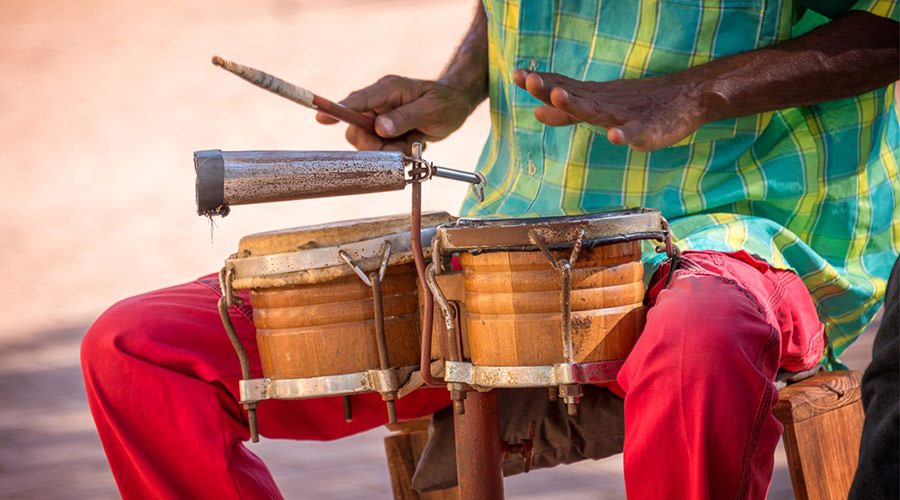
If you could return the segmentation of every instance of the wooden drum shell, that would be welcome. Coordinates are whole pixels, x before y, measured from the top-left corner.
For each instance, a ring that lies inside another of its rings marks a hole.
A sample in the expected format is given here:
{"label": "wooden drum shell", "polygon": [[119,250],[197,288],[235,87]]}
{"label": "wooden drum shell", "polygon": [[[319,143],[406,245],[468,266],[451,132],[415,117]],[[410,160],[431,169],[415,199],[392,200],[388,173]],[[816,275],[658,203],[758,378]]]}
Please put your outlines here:
{"label": "wooden drum shell", "polygon": [[[257,329],[257,340],[264,376],[274,379],[288,379],[347,374],[380,368],[375,336],[374,307],[372,289],[354,275],[308,285],[271,288],[258,288],[250,290],[250,299],[254,310],[253,319]],[[386,343],[390,365],[394,367],[417,365],[419,360],[419,324],[415,269],[413,264],[389,266],[382,282]]]}
{"label": "wooden drum shell", "polygon": [[[468,313],[466,325],[472,364],[487,366],[539,366],[566,362],[563,345],[560,276],[541,251],[495,251],[477,254],[465,253],[460,255],[464,274],[465,304]],[[570,325],[574,363],[625,359],[638,337],[644,325],[644,290],[640,240],[582,249],[571,271],[571,318]],[[570,250],[552,251],[557,259],[569,258]]]}

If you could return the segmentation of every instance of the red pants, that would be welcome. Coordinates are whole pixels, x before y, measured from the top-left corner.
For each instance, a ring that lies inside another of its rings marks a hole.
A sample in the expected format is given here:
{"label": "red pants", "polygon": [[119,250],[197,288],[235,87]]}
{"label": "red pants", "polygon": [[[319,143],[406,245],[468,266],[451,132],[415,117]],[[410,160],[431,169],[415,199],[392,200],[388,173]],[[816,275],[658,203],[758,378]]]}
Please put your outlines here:
{"label": "red pants", "polygon": [[[744,253],[688,252],[668,288],[664,289],[665,267],[648,295],[650,307],[645,330],[617,379],[626,394],[625,480],[629,498],[764,498],[771,477],[774,451],[782,429],[770,412],[778,396],[771,382],[779,366],[794,370],[810,368],[821,358],[824,339],[811,299],[799,278],[790,272],[774,270]],[[130,298],[111,307],[89,330],[82,345],[82,365],[92,412],[119,488],[124,498],[280,498],[278,491],[264,464],[242,445],[249,437],[246,416],[237,402],[238,361],[220,323],[216,306],[219,291],[206,279]],[[340,398],[261,402],[258,410],[259,430],[269,438],[329,440],[385,424],[386,412],[378,394],[353,396],[353,422],[344,423]],[[397,401],[400,419],[427,415],[450,403],[446,389],[419,390]],[[253,327],[247,309],[231,311],[232,320],[253,362],[253,376],[261,376]]]}

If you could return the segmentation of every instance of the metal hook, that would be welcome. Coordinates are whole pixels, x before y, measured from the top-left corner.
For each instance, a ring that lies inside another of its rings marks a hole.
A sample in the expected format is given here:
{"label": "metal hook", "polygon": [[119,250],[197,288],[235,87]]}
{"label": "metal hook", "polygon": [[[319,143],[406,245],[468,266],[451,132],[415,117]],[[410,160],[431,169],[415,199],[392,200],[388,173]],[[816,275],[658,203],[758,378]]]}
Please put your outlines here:
{"label": "metal hook", "polygon": [[[370,287],[374,285],[367,275],[352,259],[347,252],[339,249],[338,254],[360,279],[365,284]],[[389,260],[392,249],[392,244],[388,241],[386,239],[382,245],[382,259],[379,268],[378,274],[379,280],[383,279]]]}
{"label": "metal hook", "polygon": [[561,271],[560,263],[553,255],[549,249],[535,230],[529,230],[528,234],[530,238],[539,248],[555,270],[557,271]]}
{"label": "metal hook", "polygon": [[478,182],[471,185],[473,193],[480,203],[485,201],[484,193],[484,187],[486,183],[486,180],[482,173],[478,172],[474,172],[475,176],[478,178]]}

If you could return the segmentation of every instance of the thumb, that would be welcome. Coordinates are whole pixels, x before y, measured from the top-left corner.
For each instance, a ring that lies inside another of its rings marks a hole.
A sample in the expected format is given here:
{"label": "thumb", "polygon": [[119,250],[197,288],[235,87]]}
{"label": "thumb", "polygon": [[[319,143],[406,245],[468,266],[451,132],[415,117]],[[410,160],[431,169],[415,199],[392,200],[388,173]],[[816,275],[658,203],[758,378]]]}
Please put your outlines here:
{"label": "thumb", "polygon": [[425,99],[418,99],[406,104],[402,105],[376,117],[375,122],[375,128],[378,135],[387,138],[391,138],[400,136],[414,129],[421,129],[427,125],[427,120],[432,117],[433,113],[429,112],[431,107]]}

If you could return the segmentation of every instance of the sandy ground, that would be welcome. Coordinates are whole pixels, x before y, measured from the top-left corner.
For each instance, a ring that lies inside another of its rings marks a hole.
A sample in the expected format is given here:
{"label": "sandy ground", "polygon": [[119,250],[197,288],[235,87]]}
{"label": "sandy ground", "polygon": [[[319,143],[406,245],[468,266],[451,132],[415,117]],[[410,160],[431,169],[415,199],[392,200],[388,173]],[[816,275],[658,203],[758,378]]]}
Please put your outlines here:
{"label": "sandy ground", "polygon": [[[346,150],[342,128],[316,125],[312,112],[257,89],[209,64],[214,53],[262,69],[335,99],[390,72],[425,78],[436,76],[466,28],[473,9],[472,1],[272,0],[253,2],[193,0],[179,2],[84,0],[78,2],[7,0],[0,2],[0,68],[0,277],[0,314],[8,320],[0,326],[0,440],[0,496],[7,498],[115,498],[117,494],[87,412],[77,359],[78,345],[85,328],[105,307],[125,296],[189,279],[218,269],[243,235],[263,230],[407,211],[409,192],[402,192],[235,208],[229,217],[219,222],[211,240],[209,222],[195,215],[192,151],[257,149]],[[254,448],[269,461],[288,498],[390,498],[381,444],[382,430],[332,444],[266,442]],[[621,462],[616,458],[531,474],[508,482],[509,498],[622,498]],[[482,107],[454,137],[429,147],[426,157],[439,164],[462,169],[473,168],[490,122]],[[436,180],[425,187],[425,208],[455,212],[465,186]],[[792,498],[781,457],[770,498]],[[867,351],[861,346],[856,366],[865,366]]]}
{"label": "sandy ground", "polygon": [[[469,2],[273,1],[246,3],[196,0],[172,3],[143,1],[28,2],[16,0],[0,3],[0,19],[5,41],[0,50],[4,76],[0,81],[0,210],[0,273],[11,285],[0,289],[0,313],[20,320],[0,325],[0,336],[9,337],[90,320],[117,298],[191,278],[219,267],[243,235],[263,230],[407,211],[409,191],[320,200],[240,207],[219,223],[211,243],[208,221],[195,215],[192,151],[207,149],[238,150],[252,149],[347,150],[342,128],[317,125],[311,111],[253,87],[208,63],[213,53],[260,68],[336,100],[390,72],[428,78],[437,75],[467,26],[473,8]],[[429,147],[427,157],[438,163],[463,169],[472,169],[490,122],[482,109],[457,136]],[[425,187],[425,207],[455,212],[465,188],[446,180]]]}

